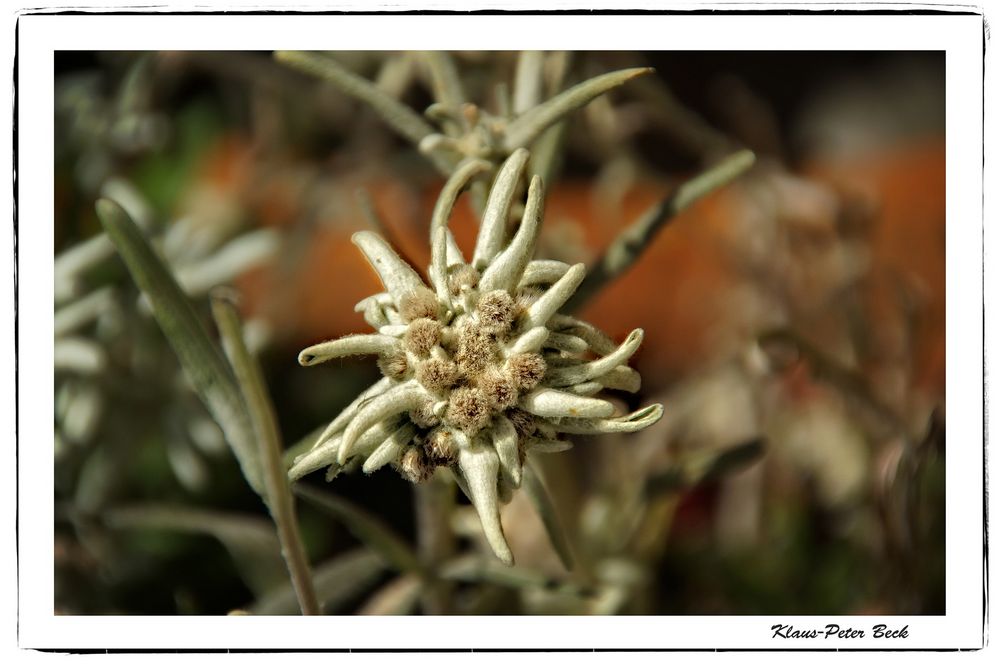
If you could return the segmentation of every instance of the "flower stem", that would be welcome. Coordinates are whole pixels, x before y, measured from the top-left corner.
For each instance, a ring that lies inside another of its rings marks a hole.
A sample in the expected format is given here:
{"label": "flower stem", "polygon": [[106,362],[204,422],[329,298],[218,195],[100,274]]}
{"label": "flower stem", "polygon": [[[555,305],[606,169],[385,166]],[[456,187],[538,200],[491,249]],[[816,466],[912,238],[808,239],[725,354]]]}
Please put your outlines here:
{"label": "flower stem", "polygon": [[282,552],[303,615],[318,615],[320,611],[308,563],[295,514],[294,503],[281,457],[281,443],[273,408],[264,383],[259,365],[247,349],[242,334],[242,327],[232,292],[217,289],[212,292],[212,311],[222,337],[225,351],[232,367],[239,387],[245,401],[259,449],[266,493],[265,499],[276,526]]}

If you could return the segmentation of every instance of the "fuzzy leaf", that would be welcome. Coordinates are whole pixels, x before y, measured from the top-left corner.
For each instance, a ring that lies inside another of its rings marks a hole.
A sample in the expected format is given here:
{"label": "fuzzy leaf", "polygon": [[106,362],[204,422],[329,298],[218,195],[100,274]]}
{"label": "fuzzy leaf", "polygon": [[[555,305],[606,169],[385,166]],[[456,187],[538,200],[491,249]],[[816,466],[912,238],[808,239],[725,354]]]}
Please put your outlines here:
{"label": "fuzzy leaf", "polygon": [[155,317],[178,357],[185,372],[208,409],[222,428],[249,484],[263,498],[265,493],[259,458],[248,413],[235,379],[220,350],[210,337],[187,296],[183,293],[170,271],[152,249],[139,229],[120,205],[108,199],[100,199],[96,206],[98,216],[136,283],[149,300]]}
{"label": "fuzzy leaf", "polygon": [[570,88],[542,104],[531,109],[515,119],[508,127],[504,140],[505,150],[509,152],[521,147],[526,147],[545,130],[550,126],[572,112],[588,103],[598,96],[636,77],[653,72],[653,68],[632,68],[609,73],[595,77]]}

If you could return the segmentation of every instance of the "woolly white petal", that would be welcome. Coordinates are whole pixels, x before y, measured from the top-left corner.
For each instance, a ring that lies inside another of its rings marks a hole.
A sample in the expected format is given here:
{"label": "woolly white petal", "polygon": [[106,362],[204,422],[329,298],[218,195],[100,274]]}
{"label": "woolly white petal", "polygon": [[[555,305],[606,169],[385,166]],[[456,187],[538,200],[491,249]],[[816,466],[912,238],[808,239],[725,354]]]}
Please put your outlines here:
{"label": "woolly white petal", "polygon": [[655,404],[636,411],[629,415],[612,419],[564,419],[551,425],[559,432],[576,434],[629,433],[639,431],[657,422],[663,416],[663,405]]}
{"label": "woolly white petal", "polygon": [[551,369],[547,374],[546,384],[559,387],[578,384],[610,372],[620,365],[626,362],[637,350],[643,339],[643,333],[642,329],[635,329],[615,351],[597,360],[572,366]]}
{"label": "woolly white petal", "polygon": [[528,161],[529,155],[527,150],[519,149],[514,151],[501,167],[490,191],[476,243],[472,265],[482,271],[502,249],[506,234],[507,223],[511,204],[520,178]]}
{"label": "woolly white petal", "polygon": [[534,260],[529,262],[519,282],[519,286],[524,286],[540,284],[549,284],[554,283],[560,279],[570,268],[570,264],[555,260]]}
{"label": "woolly white petal", "polygon": [[479,516],[487,541],[498,558],[507,565],[513,564],[513,556],[504,536],[499,513],[499,501],[497,489],[497,479],[499,471],[499,462],[497,452],[477,441],[471,447],[459,449],[458,465],[467,484],[470,499]]}
{"label": "woolly white petal", "polygon": [[549,331],[544,345],[545,347],[572,353],[581,354],[585,352],[589,349],[589,345],[583,339],[573,335]]}
{"label": "woolly white petal", "polygon": [[365,402],[387,391],[395,383],[392,379],[384,377],[364,391],[353,401],[341,411],[339,415],[330,423],[317,440],[314,448],[320,445],[329,438],[343,429],[354,417]]}
{"label": "woolly white petal", "polygon": [[520,225],[509,245],[492,261],[483,274],[480,283],[480,290],[484,292],[500,289],[510,291],[518,284],[533,254],[541,227],[544,199],[544,188],[540,177],[536,175],[531,180],[524,214]]}
{"label": "woolly white petal", "polygon": [[348,356],[389,353],[398,346],[398,340],[394,337],[377,334],[368,334],[364,335],[350,335],[311,346],[301,351],[298,357],[299,364],[303,366],[309,366],[325,362],[331,359]]}
{"label": "woolly white petal", "polygon": [[352,235],[352,241],[364,254],[380,278],[387,291],[393,296],[395,304],[399,307],[399,300],[403,295],[425,287],[421,278],[391,247],[388,243],[377,234],[367,231],[360,231]]}
{"label": "woolly white petal", "polygon": [[413,380],[393,387],[384,393],[365,404],[345,429],[343,439],[338,455],[338,462],[343,464],[352,453],[358,438],[371,427],[378,422],[397,414],[417,408],[423,402],[429,399],[429,394]]}
{"label": "woolly white petal", "polygon": [[555,283],[530,306],[525,318],[526,327],[544,326],[548,321],[566,302],[573,294],[585,277],[586,271],[585,266],[581,263],[571,267],[564,276]]}
{"label": "woolly white petal", "polygon": [[337,456],[342,437],[338,435],[319,444],[308,452],[298,457],[288,472],[289,479],[295,481],[306,475],[327,465],[336,464]]}
{"label": "woolly white petal", "polygon": [[446,183],[436,202],[432,217],[430,232],[432,248],[431,280],[439,299],[444,303],[450,305],[450,295],[447,282],[448,250],[447,225],[458,196],[474,177],[490,168],[490,164],[482,160],[468,160],[459,166]]}
{"label": "woolly white petal", "polygon": [[385,439],[372,453],[365,461],[362,469],[366,474],[370,474],[396,459],[416,433],[417,429],[411,422],[408,421]]}
{"label": "woolly white petal", "polygon": [[511,342],[506,349],[507,356],[528,352],[536,352],[542,347],[549,335],[549,330],[543,326],[539,326],[531,329]]}
{"label": "woolly white petal", "polygon": [[562,391],[543,387],[532,391],[521,397],[519,404],[522,409],[541,417],[561,417],[604,418],[612,416],[614,412],[614,406],[608,401],[580,396]]}
{"label": "woolly white petal", "polygon": [[502,415],[495,419],[491,435],[493,446],[497,453],[501,470],[510,481],[514,488],[520,487],[521,481],[521,464],[519,459],[517,434],[512,422]]}

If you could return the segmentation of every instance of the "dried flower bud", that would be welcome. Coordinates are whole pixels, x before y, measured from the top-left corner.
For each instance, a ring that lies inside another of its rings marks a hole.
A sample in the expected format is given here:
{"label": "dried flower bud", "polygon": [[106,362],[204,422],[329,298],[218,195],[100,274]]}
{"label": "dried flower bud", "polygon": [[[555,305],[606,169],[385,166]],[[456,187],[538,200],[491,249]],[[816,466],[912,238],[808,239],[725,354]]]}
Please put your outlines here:
{"label": "dried flower bud", "polygon": [[445,421],[470,434],[477,433],[490,423],[492,416],[489,403],[484,394],[479,389],[468,387],[462,387],[452,392],[445,417]]}
{"label": "dried flower bud", "polygon": [[410,420],[417,426],[421,428],[432,428],[440,424],[440,418],[433,412],[433,403],[429,400],[415,408],[409,411],[408,415]]}
{"label": "dried flower bud", "polygon": [[459,381],[459,373],[457,365],[453,362],[439,359],[429,359],[418,364],[416,372],[416,379],[431,392],[440,394],[453,387]]}
{"label": "dried flower bud", "polygon": [[433,468],[427,460],[421,448],[413,446],[406,449],[401,456],[397,466],[400,473],[403,477],[412,483],[420,483],[427,480],[433,472]]}
{"label": "dried flower bud", "polygon": [[536,424],[536,418],[531,414],[526,411],[519,408],[511,408],[506,413],[507,419],[512,423],[519,438],[521,440],[534,435],[537,429]]}
{"label": "dried flower bud", "polygon": [[422,318],[438,319],[440,305],[434,292],[424,287],[420,287],[403,295],[400,299],[400,314],[407,323]]}
{"label": "dried flower bud", "polygon": [[398,349],[391,352],[379,355],[377,366],[384,376],[394,379],[402,379],[407,373],[409,369],[409,365],[405,353]]}
{"label": "dried flower bud", "polygon": [[420,357],[426,357],[434,347],[441,342],[441,323],[428,318],[422,317],[414,320],[410,323],[403,337],[403,341],[408,351]]}
{"label": "dried flower bud", "polygon": [[492,409],[502,411],[514,405],[518,397],[518,392],[513,380],[509,375],[497,369],[493,368],[486,371],[478,380],[477,385],[487,398]]}
{"label": "dried flower bud", "polygon": [[479,272],[473,267],[469,265],[460,265],[453,270],[449,276],[448,281],[448,285],[450,293],[455,296],[460,294],[463,287],[468,288],[473,288],[478,284],[480,277]]}
{"label": "dried flower bud", "polygon": [[512,297],[504,290],[496,290],[482,296],[477,306],[480,324],[486,332],[496,335],[504,335],[510,330],[514,317],[515,303]]}
{"label": "dried flower bud", "polygon": [[457,459],[457,447],[454,436],[451,431],[445,428],[437,428],[429,434],[425,443],[425,451],[428,458],[432,464],[447,466],[454,464]]}
{"label": "dried flower bud", "polygon": [[495,342],[485,330],[469,321],[461,330],[459,335],[458,348],[455,359],[462,371],[466,374],[471,376],[482,372],[494,358],[497,350]]}
{"label": "dried flower bud", "polygon": [[539,384],[545,376],[546,368],[546,363],[541,355],[533,353],[523,353],[512,356],[507,363],[507,369],[516,387],[522,391],[531,390]]}

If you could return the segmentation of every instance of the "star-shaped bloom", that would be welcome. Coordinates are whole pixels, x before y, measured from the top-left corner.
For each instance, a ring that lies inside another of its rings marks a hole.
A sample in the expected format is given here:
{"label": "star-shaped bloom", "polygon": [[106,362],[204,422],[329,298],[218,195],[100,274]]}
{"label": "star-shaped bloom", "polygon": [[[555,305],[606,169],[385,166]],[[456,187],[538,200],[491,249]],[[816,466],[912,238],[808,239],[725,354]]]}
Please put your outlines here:
{"label": "star-shaped bloom", "polygon": [[499,169],[488,198],[472,258],[466,261],[446,224],[458,195],[473,179],[490,170],[488,162],[471,158],[463,162],[446,184],[435,207],[430,228],[431,260],[428,284],[377,233],[357,232],[352,238],[380,277],[386,291],[364,299],[356,306],[376,333],[352,335],[311,346],[300,353],[299,362],[306,366],[349,355],[376,355],[383,378],[361,394],[327,427],[311,451],[298,458],[289,473],[293,480],[327,465],[333,475],[355,458],[367,474],[389,463],[411,482],[425,481],[437,467],[448,467],[478,512],[487,540],[498,558],[509,564],[514,562],[500,523],[499,508],[520,485],[526,454],[569,449],[565,435],[638,431],[656,422],[664,411],[659,403],[619,417],[612,403],[596,396],[604,389],[638,392],[640,375],[626,364],[642,342],[643,332],[637,328],[619,346],[594,326],[559,311],[584,279],[585,265],[532,259],[543,217],[543,184],[538,176],[531,178],[520,223],[512,233],[508,220],[528,162],[528,151],[518,148]]}

